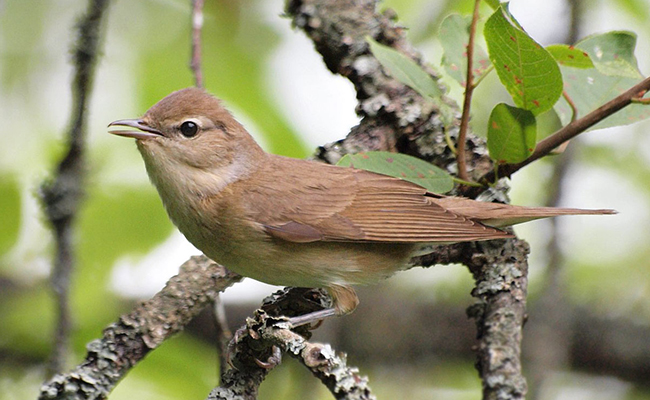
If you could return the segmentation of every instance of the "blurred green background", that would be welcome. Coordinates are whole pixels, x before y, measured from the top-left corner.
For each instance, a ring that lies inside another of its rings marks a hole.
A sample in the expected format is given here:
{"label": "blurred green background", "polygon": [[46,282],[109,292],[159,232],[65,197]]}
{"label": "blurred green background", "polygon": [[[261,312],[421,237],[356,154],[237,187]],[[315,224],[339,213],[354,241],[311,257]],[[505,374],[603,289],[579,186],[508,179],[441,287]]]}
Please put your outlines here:
{"label": "blurred green background", "polygon": [[[650,124],[642,124],[591,132],[573,143],[568,170],[560,176],[561,205],[618,209],[616,217],[565,218],[558,222],[559,253],[565,261],[562,269],[547,268],[550,222],[535,222],[516,229],[531,245],[530,321],[525,331],[524,355],[533,399],[650,399],[650,173]],[[78,258],[72,286],[73,350],[68,366],[76,365],[85,355],[85,344],[100,335],[102,328],[130,309],[136,300],[151,297],[189,254],[197,253],[174,230],[149,182],[133,142],[106,134],[106,125],[113,120],[136,117],[169,92],[194,84],[189,68],[190,0],[152,0],[140,2],[115,2],[111,5],[90,109],[87,194],[74,237]],[[34,193],[62,155],[71,99],[70,47],[76,17],[87,8],[84,0],[0,0],[0,311],[0,400],[36,398],[44,374],[54,326],[54,302],[47,282],[54,248]],[[223,100],[269,152],[297,157],[307,157],[316,146],[342,138],[355,123],[353,87],[345,79],[329,74],[303,33],[292,31],[280,0],[206,0],[202,65],[206,88]],[[326,322],[316,336],[349,353],[350,364],[359,366],[380,399],[477,399],[481,392],[470,349],[474,323],[465,319],[464,308],[471,304],[471,275],[461,266],[407,271],[380,285],[360,292],[361,305],[353,316]],[[113,399],[204,399],[217,382],[217,354],[198,326],[168,341],[135,368],[109,398]],[[637,54],[642,72],[650,72],[650,2],[646,0],[583,1],[576,24],[580,35],[626,28],[639,34]],[[473,1],[387,0],[379,5],[395,9],[413,41],[433,65],[440,65],[440,47],[436,39],[438,23],[451,11],[470,12]],[[511,10],[528,32],[543,45],[567,41],[570,23],[568,2],[559,0],[544,2],[513,0]],[[262,399],[311,399],[332,398],[323,387],[295,363],[287,359],[262,386]],[[517,174],[512,181],[514,204],[543,205],[553,185],[554,159],[536,164]],[[244,282],[226,292],[225,303],[235,327],[273,288]],[[492,73],[475,93],[473,127],[480,134],[493,104],[509,100]],[[463,92],[448,79],[451,95],[458,100]],[[403,331],[393,329],[397,317]]]}

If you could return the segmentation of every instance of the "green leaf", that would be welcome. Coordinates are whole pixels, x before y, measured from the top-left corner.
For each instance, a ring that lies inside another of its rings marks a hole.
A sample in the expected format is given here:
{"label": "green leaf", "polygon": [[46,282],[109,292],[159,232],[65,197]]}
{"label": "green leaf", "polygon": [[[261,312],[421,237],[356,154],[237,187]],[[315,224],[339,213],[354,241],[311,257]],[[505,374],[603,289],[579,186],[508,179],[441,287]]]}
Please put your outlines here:
{"label": "green leaf", "polygon": [[0,256],[9,250],[17,240],[20,228],[21,204],[21,200],[20,187],[18,182],[13,175],[3,175],[0,175],[0,227]]}
{"label": "green leaf", "polygon": [[373,54],[383,67],[396,79],[415,90],[419,92],[422,96],[430,98],[439,98],[442,92],[436,80],[433,79],[431,75],[422,69],[418,64],[408,57],[390,47],[383,45],[368,37],[367,40]]}
{"label": "green leaf", "polygon": [[[451,14],[443,20],[440,28],[439,35],[440,41],[444,51],[442,59],[442,64],[450,76],[464,86],[466,81],[467,61],[467,46],[469,42],[469,31],[471,23],[471,18],[462,16],[458,14]],[[475,44],[474,49],[474,55],[472,68],[474,83],[489,70],[491,62],[485,51],[479,46]]]}
{"label": "green leaf", "polygon": [[534,150],[536,143],[536,119],[532,112],[500,103],[493,109],[489,119],[488,131],[487,135],[488,139],[488,150],[491,158],[498,163],[515,163],[522,162],[531,155]]}
{"label": "green leaf", "polygon": [[633,32],[621,31],[612,31],[607,33],[589,36],[578,43],[576,47],[583,50],[589,54],[597,70],[604,75],[617,76],[639,79],[643,78],[638,68],[638,63],[634,53],[637,37]]}
{"label": "green leaf", "polygon": [[[565,91],[574,104],[577,110],[576,119],[584,116],[638,83],[641,78],[637,68],[634,53],[636,37],[632,34],[625,32],[611,32],[603,34],[591,36],[577,43],[575,47],[589,53],[596,68],[584,69],[572,68],[568,66],[560,66],[564,79]],[[630,124],[650,117],[650,106],[638,104],[631,104],[592,127],[590,130]],[[561,99],[554,107],[564,125],[568,124],[571,120],[573,111],[565,99]]]}
{"label": "green leaf", "polygon": [[448,127],[454,124],[456,110],[449,106],[442,98],[443,92],[434,78],[420,66],[408,57],[389,47],[381,44],[368,37],[367,41],[373,54],[379,62],[387,71],[390,75],[399,81],[415,90],[426,99],[430,100],[437,108],[441,119],[444,125]]}
{"label": "green leaf", "polygon": [[490,56],[501,81],[511,95],[516,105],[521,108],[531,111],[534,115],[538,115],[552,107],[561,95],[563,88],[562,77],[558,66],[551,54],[524,32],[507,10],[507,5],[502,5],[486,22],[484,32]]}
{"label": "green leaf", "polygon": [[595,67],[588,53],[573,46],[563,44],[549,45],[546,48],[549,52],[556,60],[560,65],[569,67],[586,69]]}
{"label": "green leaf", "polygon": [[434,193],[445,193],[450,191],[453,187],[453,181],[450,175],[445,171],[423,160],[403,154],[380,151],[374,151],[372,152],[363,152],[355,154],[347,154],[336,164],[340,166],[352,167],[399,178],[419,185]]}

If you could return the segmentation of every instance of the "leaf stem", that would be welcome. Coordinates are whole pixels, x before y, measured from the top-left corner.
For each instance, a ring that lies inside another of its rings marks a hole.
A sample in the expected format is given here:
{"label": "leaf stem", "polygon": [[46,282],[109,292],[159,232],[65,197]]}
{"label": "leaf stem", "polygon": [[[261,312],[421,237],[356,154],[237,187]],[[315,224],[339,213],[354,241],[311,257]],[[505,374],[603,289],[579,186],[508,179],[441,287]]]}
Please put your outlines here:
{"label": "leaf stem", "polygon": [[494,65],[492,64],[490,64],[485,70],[482,74],[480,74],[478,78],[475,83],[474,81],[473,87],[476,88],[482,81],[484,79],[494,70]]}
{"label": "leaf stem", "polygon": [[467,186],[477,187],[481,187],[484,186],[479,183],[470,181],[466,181],[459,178],[455,177],[452,176],[452,180],[456,183]]}
{"label": "leaf stem", "polygon": [[650,98],[643,98],[635,97],[631,99],[631,103],[647,105],[650,104]]}
{"label": "leaf stem", "polygon": [[480,0],[475,0],[474,9],[472,20],[470,27],[469,38],[467,48],[467,74],[465,86],[465,91],[463,107],[458,138],[457,149],[457,154],[458,176],[461,180],[470,181],[467,171],[465,148],[466,138],[469,122],[472,94],[475,87],[473,83],[473,73],[472,69],[473,63],[474,43],[476,32],[476,26],[478,21]]}
{"label": "leaf stem", "polygon": [[575,121],[577,119],[578,111],[576,106],[572,99],[566,91],[562,91],[562,95],[565,99],[570,107],[572,111],[571,122]]}
{"label": "leaf stem", "polygon": [[445,141],[452,153],[456,155],[458,154],[458,152],[455,145],[452,140],[449,134],[449,130],[447,129],[445,129],[445,136],[444,134]]}

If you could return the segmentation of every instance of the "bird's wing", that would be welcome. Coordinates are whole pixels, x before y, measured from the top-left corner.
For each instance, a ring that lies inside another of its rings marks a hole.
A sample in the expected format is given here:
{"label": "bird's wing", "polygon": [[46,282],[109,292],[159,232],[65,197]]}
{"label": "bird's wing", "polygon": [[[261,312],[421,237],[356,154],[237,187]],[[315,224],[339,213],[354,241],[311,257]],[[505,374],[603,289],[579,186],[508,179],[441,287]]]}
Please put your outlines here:
{"label": "bird's wing", "polygon": [[[282,177],[273,173],[264,174],[266,181],[258,180],[246,196],[249,200],[251,217],[263,227],[268,234],[277,238],[293,242],[337,241],[390,242],[405,243],[428,242],[453,242],[483,240],[512,237],[508,233],[486,226],[446,209],[433,201],[426,190],[412,183],[362,170],[334,167],[297,160],[292,160],[294,168],[284,169]],[[310,184],[304,185],[306,175],[310,178]]]}

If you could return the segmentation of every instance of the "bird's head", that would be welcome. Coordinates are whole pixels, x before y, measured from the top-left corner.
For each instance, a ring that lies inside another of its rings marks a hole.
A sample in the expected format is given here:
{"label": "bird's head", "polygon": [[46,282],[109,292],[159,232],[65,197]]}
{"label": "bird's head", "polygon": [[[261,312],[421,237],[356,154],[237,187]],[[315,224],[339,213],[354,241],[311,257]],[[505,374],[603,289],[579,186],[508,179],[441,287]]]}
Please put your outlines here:
{"label": "bird's head", "polygon": [[205,181],[209,175],[219,177],[219,181],[232,181],[253,168],[266,155],[244,128],[223,106],[219,100],[202,89],[194,88],[187,88],[172,93],[158,102],[147,111],[142,118],[117,120],[109,124],[109,128],[118,127],[125,127],[134,129],[110,129],[110,133],[121,136],[135,138],[146,165],[149,176],[159,189],[166,179]]}

